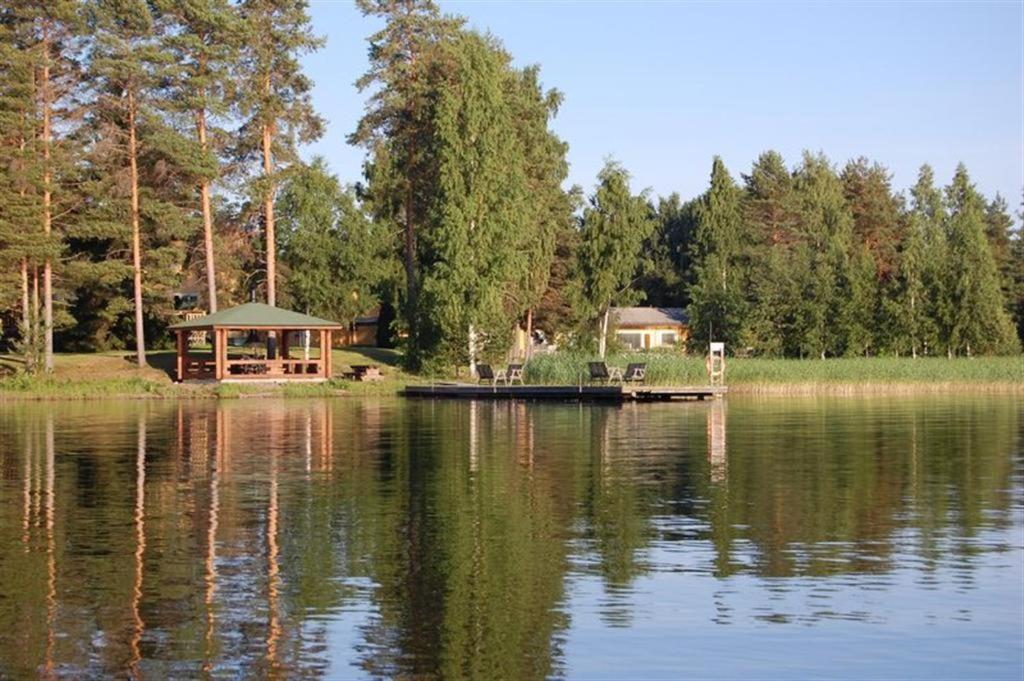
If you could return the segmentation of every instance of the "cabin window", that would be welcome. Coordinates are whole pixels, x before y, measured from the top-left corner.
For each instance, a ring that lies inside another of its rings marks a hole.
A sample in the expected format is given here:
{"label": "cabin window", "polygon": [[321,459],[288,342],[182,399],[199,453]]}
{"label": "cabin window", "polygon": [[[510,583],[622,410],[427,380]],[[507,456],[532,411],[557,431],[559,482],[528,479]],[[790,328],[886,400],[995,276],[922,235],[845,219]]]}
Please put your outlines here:
{"label": "cabin window", "polygon": [[678,341],[678,335],[674,332],[665,332],[661,334],[661,346],[674,346]]}
{"label": "cabin window", "polygon": [[619,332],[618,337],[620,342],[634,350],[640,350],[643,346],[643,338],[641,333],[623,333]]}

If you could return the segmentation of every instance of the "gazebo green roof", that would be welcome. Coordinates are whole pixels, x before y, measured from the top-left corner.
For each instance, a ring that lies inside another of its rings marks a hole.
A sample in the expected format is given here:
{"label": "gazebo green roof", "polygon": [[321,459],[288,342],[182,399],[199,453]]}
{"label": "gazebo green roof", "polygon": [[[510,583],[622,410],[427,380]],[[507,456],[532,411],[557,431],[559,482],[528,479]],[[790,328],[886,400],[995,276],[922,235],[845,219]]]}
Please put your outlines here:
{"label": "gazebo green roof", "polygon": [[247,303],[239,306],[219,311],[213,314],[174,324],[168,327],[173,330],[190,329],[232,328],[241,329],[263,328],[276,329],[307,329],[342,328],[339,323],[260,303]]}

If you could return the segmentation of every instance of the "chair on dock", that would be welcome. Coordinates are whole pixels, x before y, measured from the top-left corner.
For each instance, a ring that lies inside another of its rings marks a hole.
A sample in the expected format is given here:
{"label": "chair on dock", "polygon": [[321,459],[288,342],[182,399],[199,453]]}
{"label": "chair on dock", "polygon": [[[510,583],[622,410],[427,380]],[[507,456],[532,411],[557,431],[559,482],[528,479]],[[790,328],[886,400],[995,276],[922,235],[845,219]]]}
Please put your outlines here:
{"label": "chair on dock", "polygon": [[646,382],[646,363],[630,363],[627,368],[622,378],[623,382],[628,383],[635,383],[642,384]]}
{"label": "chair on dock", "polygon": [[610,367],[604,362],[589,362],[588,365],[590,377],[590,382],[602,381],[609,385],[614,381],[622,382],[623,378],[621,369],[617,367]]}
{"label": "chair on dock", "polygon": [[523,380],[524,364],[509,364],[506,373],[506,384],[510,385],[518,380],[521,385],[525,385]]}
{"label": "chair on dock", "polygon": [[[489,364],[477,364],[476,369],[477,375],[480,383],[489,383],[496,386],[499,382],[509,385],[509,380],[507,370],[498,370],[496,373]],[[520,382],[522,381],[520,376]]]}

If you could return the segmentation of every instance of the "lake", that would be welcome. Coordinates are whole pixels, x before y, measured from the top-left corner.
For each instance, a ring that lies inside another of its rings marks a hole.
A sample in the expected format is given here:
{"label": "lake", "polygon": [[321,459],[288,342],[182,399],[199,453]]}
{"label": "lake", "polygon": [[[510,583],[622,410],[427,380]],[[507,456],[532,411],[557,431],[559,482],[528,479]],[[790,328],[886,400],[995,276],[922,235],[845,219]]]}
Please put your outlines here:
{"label": "lake", "polygon": [[965,396],[915,398],[732,398],[711,403],[596,405],[375,399],[0,403],[0,678],[51,676],[421,678],[948,678],[1020,679],[1024,666],[1024,402],[1019,397]]}

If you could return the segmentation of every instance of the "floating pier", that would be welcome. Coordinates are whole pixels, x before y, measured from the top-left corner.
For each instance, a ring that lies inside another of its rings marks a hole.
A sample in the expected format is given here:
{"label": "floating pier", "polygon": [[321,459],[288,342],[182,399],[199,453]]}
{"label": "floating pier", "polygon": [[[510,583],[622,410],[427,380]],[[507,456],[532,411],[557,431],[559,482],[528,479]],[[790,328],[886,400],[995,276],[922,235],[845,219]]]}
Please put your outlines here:
{"label": "floating pier", "polygon": [[662,386],[628,385],[482,385],[462,383],[438,383],[427,385],[408,385],[399,393],[406,397],[453,399],[508,399],[562,401],[602,401],[613,402],[691,400],[713,399],[725,395],[728,389],[724,386]]}

